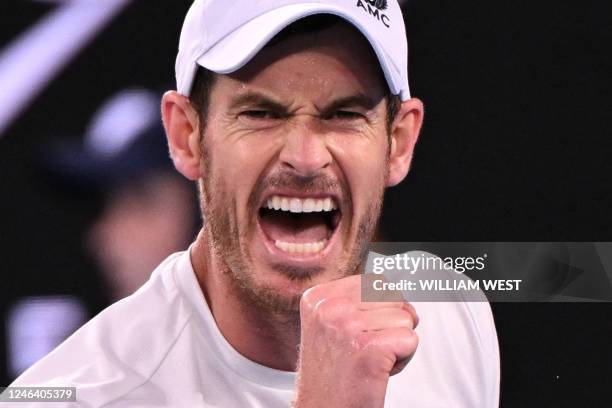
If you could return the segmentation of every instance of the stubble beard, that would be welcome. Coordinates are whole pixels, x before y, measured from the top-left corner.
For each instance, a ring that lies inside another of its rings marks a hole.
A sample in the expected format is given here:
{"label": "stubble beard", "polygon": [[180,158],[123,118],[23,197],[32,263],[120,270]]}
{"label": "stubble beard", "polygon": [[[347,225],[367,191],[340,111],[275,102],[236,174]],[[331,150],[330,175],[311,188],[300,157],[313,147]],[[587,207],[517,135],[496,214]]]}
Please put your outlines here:
{"label": "stubble beard", "polygon": [[[254,227],[255,223],[251,223],[242,230],[238,226],[236,201],[226,191],[220,178],[214,174],[210,155],[204,159],[202,173],[204,177],[199,182],[201,210],[204,218],[204,230],[213,253],[222,269],[222,273],[231,289],[246,307],[254,307],[267,314],[282,318],[287,321],[299,323],[299,303],[301,295],[295,296],[284,296],[275,289],[258,282],[253,271],[254,263],[246,245],[255,235]],[[366,212],[359,221],[354,240],[343,248],[345,262],[338,267],[339,271],[334,277],[340,278],[360,273],[368,253],[368,245],[376,230],[382,209],[384,188],[381,179],[380,191],[376,194],[376,198],[368,207]],[[304,290],[310,287],[309,281],[317,271],[292,270],[291,266],[275,265],[273,269],[284,274],[291,279],[303,281]],[[256,210],[251,206],[255,212],[252,216],[257,217]]]}

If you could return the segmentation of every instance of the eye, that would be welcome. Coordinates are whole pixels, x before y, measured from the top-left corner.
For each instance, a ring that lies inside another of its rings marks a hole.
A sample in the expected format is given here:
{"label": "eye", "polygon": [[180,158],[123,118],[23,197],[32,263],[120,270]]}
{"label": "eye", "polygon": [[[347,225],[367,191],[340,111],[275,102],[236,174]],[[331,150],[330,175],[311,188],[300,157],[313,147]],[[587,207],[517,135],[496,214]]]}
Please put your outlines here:
{"label": "eye", "polygon": [[266,110],[255,109],[252,109],[241,112],[240,115],[250,119],[273,119],[278,118],[278,115],[277,115],[270,111]]}
{"label": "eye", "polygon": [[339,110],[334,112],[324,119],[331,120],[338,120],[347,121],[358,120],[364,118],[364,115],[358,112],[352,111],[343,110]]}

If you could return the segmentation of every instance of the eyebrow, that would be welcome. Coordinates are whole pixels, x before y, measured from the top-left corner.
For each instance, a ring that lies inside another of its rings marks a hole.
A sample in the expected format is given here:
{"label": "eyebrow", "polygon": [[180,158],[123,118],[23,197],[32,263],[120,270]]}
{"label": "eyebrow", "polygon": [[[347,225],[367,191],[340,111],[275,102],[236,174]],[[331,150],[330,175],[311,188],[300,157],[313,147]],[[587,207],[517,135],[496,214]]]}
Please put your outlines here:
{"label": "eyebrow", "polygon": [[358,93],[356,94],[342,97],[333,101],[321,110],[323,112],[332,112],[341,108],[350,107],[361,107],[367,110],[373,109],[377,104],[372,98],[362,93]]}
{"label": "eyebrow", "polygon": [[[231,109],[236,109],[242,106],[251,105],[286,115],[288,111],[287,107],[283,104],[259,92],[254,91],[250,91],[235,97],[230,106]],[[373,109],[378,103],[366,94],[360,93],[341,97],[331,102],[318,111],[325,113],[331,112],[344,107],[361,107],[368,110]]]}
{"label": "eyebrow", "polygon": [[263,94],[258,92],[251,91],[240,95],[235,98],[230,105],[230,109],[236,109],[242,106],[247,105],[251,105],[270,110],[275,112],[282,113],[287,113],[287,108],[283,104],[272,99]]}

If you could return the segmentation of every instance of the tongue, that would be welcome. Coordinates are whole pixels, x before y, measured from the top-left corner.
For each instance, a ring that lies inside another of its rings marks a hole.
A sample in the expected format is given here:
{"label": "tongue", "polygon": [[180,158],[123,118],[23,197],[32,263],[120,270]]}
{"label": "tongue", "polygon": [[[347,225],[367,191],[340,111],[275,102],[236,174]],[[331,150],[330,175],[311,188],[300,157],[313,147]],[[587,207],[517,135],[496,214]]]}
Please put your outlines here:
{"label": "tongue", "polygon": [[264,231],[271,240],[276,241],[278,240],[289,243],[302,243],[317,242],[327,238],[331,232],[327,225],[323,215],[319,213],[305,213],[295,214],[288,212],[275,211],[272,213],[265,214],[260,217],[260,223]]}

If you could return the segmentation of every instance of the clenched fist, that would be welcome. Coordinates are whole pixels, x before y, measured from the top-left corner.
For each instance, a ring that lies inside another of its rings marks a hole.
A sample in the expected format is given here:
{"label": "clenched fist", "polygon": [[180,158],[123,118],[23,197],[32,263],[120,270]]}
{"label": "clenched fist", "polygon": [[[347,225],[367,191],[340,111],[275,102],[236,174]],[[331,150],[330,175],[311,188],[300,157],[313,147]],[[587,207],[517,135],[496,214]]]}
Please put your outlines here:
{"label": "clenched fist", "polygon": [[301,321],[301,340],[295,408],[346,407],[383,408],[388,378],[403,369],[415,352],[418,344],[418,337],[414,330],[419,321],[414,309],[410,304],[402,301],[394,302],[361,302],[361,276],[356,275],[313,287],[303,294],[300,305]]}

